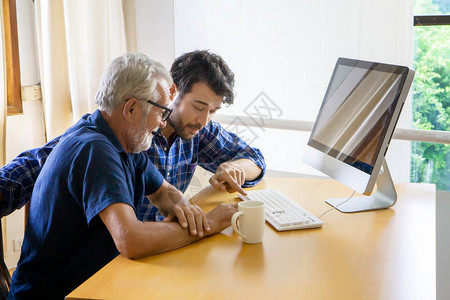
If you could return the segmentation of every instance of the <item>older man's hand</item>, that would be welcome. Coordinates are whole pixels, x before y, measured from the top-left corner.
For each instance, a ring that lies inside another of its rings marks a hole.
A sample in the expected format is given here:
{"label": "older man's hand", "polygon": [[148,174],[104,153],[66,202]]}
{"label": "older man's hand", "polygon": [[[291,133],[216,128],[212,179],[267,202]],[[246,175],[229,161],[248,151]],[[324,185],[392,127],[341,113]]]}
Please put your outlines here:
{"label": "older man's hand", "polygon": [[211,229],[206,216],[202,209],[198,205],[193,205],[184,200],[168,209],[166,209],[167,215],[166,219],[163,221],[178,221],[183,228],[187,228],[192,235],[197,235],[201,237],[210,233]]}

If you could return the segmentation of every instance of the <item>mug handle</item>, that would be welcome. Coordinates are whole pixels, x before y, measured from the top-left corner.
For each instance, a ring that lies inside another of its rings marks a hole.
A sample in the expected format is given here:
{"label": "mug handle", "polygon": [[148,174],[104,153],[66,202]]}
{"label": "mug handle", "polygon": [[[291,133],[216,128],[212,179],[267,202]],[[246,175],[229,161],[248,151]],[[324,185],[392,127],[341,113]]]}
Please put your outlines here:
{"label": "mug handle", "polygon": [[244,214],[242,211],[237,211],[239,212],[234,213],[231,220],[231,223],[234,231],[238,234],[244,239],[246,238],[241,232],[238,227],[237,224],[238,217]]}

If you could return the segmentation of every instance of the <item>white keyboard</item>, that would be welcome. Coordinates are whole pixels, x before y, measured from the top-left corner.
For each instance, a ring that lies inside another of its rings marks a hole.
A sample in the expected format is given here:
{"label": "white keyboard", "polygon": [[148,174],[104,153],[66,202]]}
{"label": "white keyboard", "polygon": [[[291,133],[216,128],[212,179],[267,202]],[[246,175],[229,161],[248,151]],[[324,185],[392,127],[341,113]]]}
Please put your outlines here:
{"label": "white keyboard", "polygon": [[297,203],[280,192],[272,189],[261,190],[247,191],[247,196],[239,194],[239,197],[243,200],[258,200],[265,203],[265,218],[276,230],[281,231],[301,229],[322,227],[323,222],[315,216],[306,210]]}

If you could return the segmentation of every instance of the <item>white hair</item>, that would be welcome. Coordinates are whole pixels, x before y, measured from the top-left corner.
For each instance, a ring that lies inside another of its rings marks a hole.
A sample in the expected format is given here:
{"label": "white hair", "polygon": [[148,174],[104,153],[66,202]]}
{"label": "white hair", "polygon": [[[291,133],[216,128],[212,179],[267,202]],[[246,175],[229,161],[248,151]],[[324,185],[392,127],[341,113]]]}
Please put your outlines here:
{"label": "white hair", "polygon": [[[122,56],[114,59],[104,72],[95,98],[95,101],[101,111],[103,111],[110,115],[124,101],[134,97],[139,100],[145,100],[149,99],[157,102],[161,96],[157,90],[157,83],[164,79],[170,87],[173,81],[169,73],[162,64],[147,57],[146,55],[138,53],[127,53]],[[150,109],[145,105],[147,111]]]}

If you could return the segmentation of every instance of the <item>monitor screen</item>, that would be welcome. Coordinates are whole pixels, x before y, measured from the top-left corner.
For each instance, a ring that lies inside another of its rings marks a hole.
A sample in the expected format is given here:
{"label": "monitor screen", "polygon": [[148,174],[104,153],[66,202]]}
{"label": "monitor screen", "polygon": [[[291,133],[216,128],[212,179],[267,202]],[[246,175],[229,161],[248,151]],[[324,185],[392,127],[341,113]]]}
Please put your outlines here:
{"label": "monitor screen", "polygon": [[[395,188],[385,158],[388,147],[402,108],[414,77],[414,71],[407,67],[345,58],[339,58],[337,62],[313,128],[303,160],[320,171],[348,186],[354,190],[369,197],[355,197],[350,201],[339,199],[330,199],[326,202],[344,212],[352,212],[386,208],[394,205],[396,198]],[[376,192],[372,195],[376,183]]]}
{"label": "monitor screen", "polygon": [[336,66],[313,129],[308,144],[313,147],[343,162],[368,174],[372,174],[376,160],[382,148],[383,142],[399,99],[399,95],[405,80],[408,69],[404,67],[344,59],[340,59]]}

